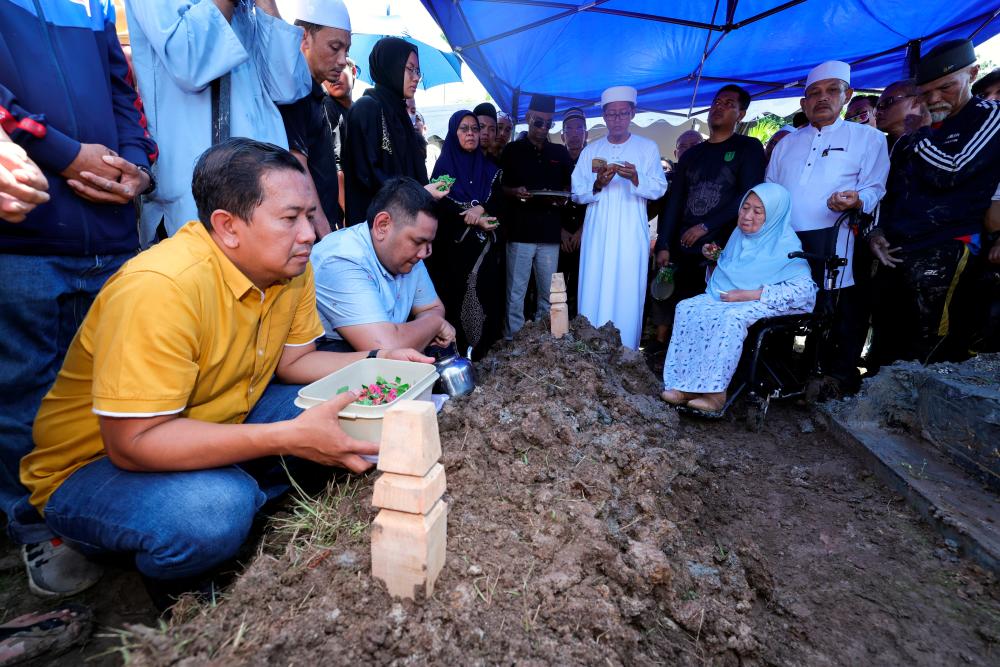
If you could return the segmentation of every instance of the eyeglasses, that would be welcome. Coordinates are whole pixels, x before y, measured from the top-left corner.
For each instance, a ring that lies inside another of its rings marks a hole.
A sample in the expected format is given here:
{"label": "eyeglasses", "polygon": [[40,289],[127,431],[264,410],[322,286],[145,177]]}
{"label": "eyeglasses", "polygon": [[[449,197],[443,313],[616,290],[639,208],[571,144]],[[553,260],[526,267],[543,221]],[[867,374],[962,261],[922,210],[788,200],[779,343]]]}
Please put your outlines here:
{"label": "eyeglasses", "polygon": [[738,101],[730,99],[724,98],[718,98],[713,101],[711,106],[715,107],[722,108],[729,110],[736,109],[739,105]]}
{"label": "eyeglasses", "polygon": [[875,108],[880,111],[885,111],[901,100],[916,97],[919,95],[913,94],[905,95],[892,96],[878,102]]}
{"label": "eyeglasses", "polygon": [[553,120],[546,120],[538,118],[534,118],[531,122],[532,126],[539,129],[550,129],[553,125]]}
{"label": "eyeglasses", "polygon": [[457,128],[459,133],[479,133],[481,129],[479,125],[461,125]]}
{"label": "eyeglasses", "polygon": [[867,123],[870,119],[870,111],[867,109],[844,119],[849,122],[863,123]]}
{"label": "eyeglasses", "polygon": [[405,69],[412,77],[418,80],[422,79],[422,73],[419,67],[407,66],[406,65]]}
{"label": "eyeglasses", "polygon": [[630,119],[632,116],[632,111],[622,111],[618,112],[605,112],[603,117],[607,120],[619,120]]}

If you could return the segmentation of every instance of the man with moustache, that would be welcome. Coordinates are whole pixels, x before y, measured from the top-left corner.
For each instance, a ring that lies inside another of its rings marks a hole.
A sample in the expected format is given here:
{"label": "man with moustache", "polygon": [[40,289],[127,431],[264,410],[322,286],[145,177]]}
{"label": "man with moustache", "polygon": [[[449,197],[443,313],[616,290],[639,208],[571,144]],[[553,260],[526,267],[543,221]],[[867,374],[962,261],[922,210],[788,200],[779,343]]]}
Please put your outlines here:
{"label": "man with moustache", "polygon": [[887,194],[869,238],[872,251],[882,263],[876,276],[879,304],[876,331],[880,339],[893,343],[881,346],[883,364],[898,359],[915,359],[924,362],[965,358],[968,354],[973,307],[966,291],[975,279],[973,256],[980,250],[984,222],[997,189],[997,179],[1000,172],[1000,102],[975,97],[970,88],[979,70],[971,40],[948,40],[928,51],[918,62],[916,80],[927,114],[909,116],[908,132],[895,144]]}
{"label": "man with moustache", "polygon": [[801,104],[809,124],[784,138],[774,150],[767,172],[767,180],[781,184],[790,192],[792,199],[791,222],[806,252],[822,255],[836,254],[848,260],[835,285],[825,285],[822,262],[811,261],[814,282],[826,291],[817,300],[817,308],[829,308],[836,304],[832,330],[821,360],[824,377],[811,388],[819,398],[856,391],[860,384],[858,366],[868,327],[869,314],[868,291],[855,286],[855,232],[845,223],[836,229],[836,222],[844,212],[853,210],[871,216],[884,194],[889,163],[885,137],[872,126],[845,122],[839,115],[854,93],[850,87],[850,65],[840,61],[827,61],[810,70]]}
{"label": "man with moustache", "polygon": [[301,48],[312,77],[311,93],[290,105],[279,105],[288,140],[289,149],[308,169],[316,188],[321,207],[316,219],[317,237],[321,238],[342,224],[342,213],[339,202],[339,180],[333,126],[328,116],[324,102],[326,95],[321,84],[327,81],[338,81],[347,65],[347,54],[351,45],[351,29],[348,11],[342,0],[287,0],[278,3],[283,18],[304,30]]}
{"label": "man with moustache", "polygon": [[[582,229],[586,207],[570,202],[563,218],[558,271],[563,273],[567,289],[567,305],[570,319],[577,315],[577,295]],[[574,168],[581,153],[586,146],[588,134],[585,113],[578,107],[570,107],[563,115],[561,138],[569,153]]]}
{"label": "man with moustache", "polygon": [[363,351],[400,347],[423,349],[432,343],[445,348],[455,340],[455,329],[445,318],[445,308],[435,289],[423,260],[430,256],[438,225],[431,195],[412,178],[396,177],[386,182],[369,207],[366,224],[355,225],[331,234],[316,245],[311,259],[316,275],[317,306],[325,335],[318,345],[321,350],[340,351]]}
{"label": "man with moustache", "polygon": [[[299,388],[367,355],[318,352],[314,341],[324,332],[317,313],[309,256],[314,240],[315,193],[304,166],[284,148],[238,137],[209,148],[195,164],[192,188],[200,217],[128,263],[106,283],[85,318],[53,386],[43,400],[34,427],[35,448],[21,460],[21,477],[34,505],[56,536],[86,547],[88,553],[129,555],[161,609],[182,591],[204,590],[206,573],[237,554],[260,507],[289,489],[288,475],[275,457],[286,456],[290,465],[340,466],[359,473],[372,467],[362,456],[378,453],[378,443],[357,441],[339,429],[337,413],[358,397],[352,390],[304,413],[293,405]],[[431,361],[412,350],[381,350],[378,357],[427,362]]]}
{"label": "man with moustache", "polygon": [[572,174],[573,201],[587,206],[581,248],[579,300],[579,311],[598,327],[610,321],[619,329],[623,346],[638,350],[647,281],[650,234],[647,215],[647,202],[663,195],[667,186],[657,146],[652,140],[630,134],[630,124],[635,115],[637,91],[627,85],[606,89],[601,97],[602,112],[608,131],[608,136],[586,146]]}

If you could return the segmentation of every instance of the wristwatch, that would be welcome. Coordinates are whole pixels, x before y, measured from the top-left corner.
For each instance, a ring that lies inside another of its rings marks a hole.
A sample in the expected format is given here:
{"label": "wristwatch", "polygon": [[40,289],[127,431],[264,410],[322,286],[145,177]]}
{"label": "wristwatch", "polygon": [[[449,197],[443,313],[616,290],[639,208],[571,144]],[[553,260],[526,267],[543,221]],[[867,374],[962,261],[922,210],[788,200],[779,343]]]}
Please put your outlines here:
{"label": "wristwatch", "polygon": [[142,192],[138,195],[147,195],[154,191],[156,187],[156,181],[150,169],[144,166],[140,165],[136,165],[136,168],[141,172],[147,175],[149,179],[149,186]]}

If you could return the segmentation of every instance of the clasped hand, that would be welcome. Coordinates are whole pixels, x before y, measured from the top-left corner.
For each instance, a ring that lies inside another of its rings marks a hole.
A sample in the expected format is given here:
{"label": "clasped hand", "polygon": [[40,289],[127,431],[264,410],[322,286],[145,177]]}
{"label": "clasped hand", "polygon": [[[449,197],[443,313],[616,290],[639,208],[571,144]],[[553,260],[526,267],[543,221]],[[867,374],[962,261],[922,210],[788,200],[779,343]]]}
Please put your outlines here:
{"label": "clasped hand", "polygon": [[81,144],[81,148],[75,159],[61,174],[67,179],[67,184],[82,198],[95,203],[126,204],[147,189],[150,183],[148,175],[139,169],[132,163],[119,156],[112,150],[100,144]]}
{"label": "clasped hand", "polygon": [[764,289],[750,290],[735,289],[720,293],[720,299],[724,302],[741,302],[756,301],[760,299]]}

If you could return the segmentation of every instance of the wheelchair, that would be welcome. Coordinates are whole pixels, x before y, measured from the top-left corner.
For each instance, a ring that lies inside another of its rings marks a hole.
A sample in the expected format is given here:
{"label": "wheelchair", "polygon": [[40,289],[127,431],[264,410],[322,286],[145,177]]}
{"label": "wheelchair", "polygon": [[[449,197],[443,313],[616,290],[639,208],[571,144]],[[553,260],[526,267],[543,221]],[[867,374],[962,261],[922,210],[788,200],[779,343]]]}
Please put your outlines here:
{"label": "wheelchair", "polygon": [[[740,361],[727,391],[727,401],[718,412],[708,413],[684,406],[678,406],[678,411],[687,415],[710,419],[723,419],[740,399],[744,399],[747,430],[758,432],[762,429],[771,400],[783,400],[804,395],[810,380],[823,375],[822,352],[826,348],[836,310],[836,292],[831,290],[835,287],[841,269],[847,265],[847,259],[838,255],[835,248],[828,248],[826,253],[791,252],[788,258],[802,258],[823,267],[824,287],[817,292],[816,305],[812,313],[772,317],[759,320],[749,328]],[[855,225],[854,217],[844,214],[837,222],[835,229],[845,223]]]}

